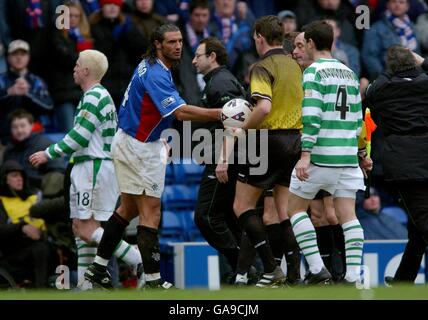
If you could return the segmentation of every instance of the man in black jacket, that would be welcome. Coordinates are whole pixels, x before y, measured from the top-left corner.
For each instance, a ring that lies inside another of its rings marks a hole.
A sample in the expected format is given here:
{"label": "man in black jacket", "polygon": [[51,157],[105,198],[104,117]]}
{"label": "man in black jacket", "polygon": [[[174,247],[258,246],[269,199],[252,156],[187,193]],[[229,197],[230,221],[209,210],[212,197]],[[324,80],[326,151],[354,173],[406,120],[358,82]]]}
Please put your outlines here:
{"label": "man in black jacket", "polygon": [[[195,215],[195,222],[208,243],[225,256],[233,271],[236,269],[239,252],[238,243],[239,231],[233,211],[233,204],[237,174],[236,165],[228,165],[228,179],[227,183],[221,183],[216,177],[216,165],[217,161],[214,150],[221,150],[215,147],[216,142],[221,145],[222,141],[215,141],[215,129],[223,129],[223,124],[219,121],[198,126],[208,129],[211,133],[213,138],[211,162],[206,164],[200,187]],[[226,69],[227,57],[226,49],[218,39],[210,37],[200,41],[193,62],[198,72],[204,75],[205,87],[202,93],[202,103],[204,107],[220,108],[231,99],[238,98],[245,98],[246,93],[244,89],[233,75]]]}
{"label": "man in black jacket", "polygon": [[10,43],[8,49],[8,71],[0,76],[0,137],[3,143],[8,142],[10,127],[7,118],[8,114],[18,109],[24,108],[34,116],[38,116],[42,114],[47,114],[53,107],[53,103],[48,91],[47,85],[43,79],[29,71],[28,67],[30,60],[30,46],[26,41],[20,40],[15,40]]}
{"label": "man in black jacket", "polygon": [[409,221],[408,225],[409,239],[402,260],[393,280],[413,282],[416,278],[428,241],[428,156],[428,105],[428,61],[397,44],[388,49],[386,59],[387,71],[382,74],[368,87],[365,103],[370,108],[372,116],[385,138],[384,147],[382,153],[382,162],[386,181],[392,182],[398,191],[403,204],[409,215]]}

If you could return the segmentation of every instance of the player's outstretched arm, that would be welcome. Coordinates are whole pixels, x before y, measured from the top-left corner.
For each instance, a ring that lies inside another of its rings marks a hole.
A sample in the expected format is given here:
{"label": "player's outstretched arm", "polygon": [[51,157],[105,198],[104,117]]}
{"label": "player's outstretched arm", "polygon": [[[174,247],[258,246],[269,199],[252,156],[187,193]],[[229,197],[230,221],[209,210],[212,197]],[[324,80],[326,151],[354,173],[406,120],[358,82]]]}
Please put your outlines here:
{"label": "player's outstretched arm", "polygon": [[178,120],[182,121],[186,120],[195,121],[207,122],[214,121],[221,121],[221,109],[219,108],[214,109],[204,108],[199,107],[191,105],[183,105],[174,111],[173,113]]}

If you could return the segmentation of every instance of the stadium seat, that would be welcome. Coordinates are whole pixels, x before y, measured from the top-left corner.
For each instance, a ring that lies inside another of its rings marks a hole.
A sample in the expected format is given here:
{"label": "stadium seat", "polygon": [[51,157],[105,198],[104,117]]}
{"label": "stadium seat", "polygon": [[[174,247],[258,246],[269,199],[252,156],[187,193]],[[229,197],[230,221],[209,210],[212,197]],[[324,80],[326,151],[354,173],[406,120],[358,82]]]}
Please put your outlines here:
{"label": "stadium seat", "polygon": [[381,213],[385,214],[395,219],[399,222],[404,225],[407,225],[408,219],[408,217],[405,211],[400,207],[394,206],[390,206],[392,207],[386,207],[381,210]]}
{"label": "stadium seat", "polygon": [[39,115],[39,120],[43,126],[44,128],[44,132],[47,133],[53,133],[58,131],[55,125],[55,121],[54,120],[53,115],[41,115],[40,117]]}
{"label": "stadium seat", "polygon": [[162,214],[161,233],[161,237],[170,241],[186,241],[185,232],[185,227],[181,218],[177,213],[170,211],[164,211]]}
{"label": "stadium seat", "polygon": [[192,210],[189,210],[185,211],[177,212],[177,214],[179,214],[183,220],[185,228],[187,240],[191,242],[196,242],[205,241],[199,229],[196,225],[194,221],[194,211]]}
{"label": "stadium seat", "polygon": [[165,180],[165,184],[168,185],[172,184],[174,181],[174,170],[172,165],[171,164],[167,164],[166,167],[166,173]]}
{"label": "stadium seat", "polygon": [[201,180],[204,169],[204,166],[195,163],[190,159],[182,159],[180,163],[173,164],[175,182],[182,184],[195,184],[195,183],[199,184]]}
{"label": "stadium seat", "polygon": [[169,254],[173,252],[171,247],[168,243],[175,242],[182,242],[187,241],[185,230],[182,219],[175,212],[169,211],[164,211],[162,214],[160,233],[159,241],[160,245],[161,252]]}
{"label": "stadium seat", "polygon": [[65,134],[66,133],[45,133],[45,136],[51,140],[55,143],[59,141],[63,138],[64,138]]}
{"label": "stadium seat", "polygon": [[199,186],[195,185],[186,185],[179,184],[175,185],[165,186],[162,198],[162,210],[182,210],[189,209],[193,210],[195,207],[198,194]]}

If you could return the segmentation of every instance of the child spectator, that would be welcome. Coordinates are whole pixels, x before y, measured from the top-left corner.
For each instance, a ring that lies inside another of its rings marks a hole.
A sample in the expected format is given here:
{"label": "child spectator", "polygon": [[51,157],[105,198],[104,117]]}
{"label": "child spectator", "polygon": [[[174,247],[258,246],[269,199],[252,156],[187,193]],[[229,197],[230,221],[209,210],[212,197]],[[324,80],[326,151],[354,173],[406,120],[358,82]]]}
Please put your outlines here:
{"label": "child spectator", "polygon": [[4,154],[4,161],[13,160],[20,164],[25,172],[29,179],[30,186],[39,188],[42,180],[43,176],[52,171],[64,171],[65,164],[63,160],[59,159],[50,160],[48,163],[37,168],[35,168],[30,164],[28,159],[30,155],[40,149],[44,149],[53,142],[41,133],[34,133],[32,130],[34,120],[32,115],[24,110],[20,109],[15,111],[10,115],[11,123],[11,140],[6,147]]}

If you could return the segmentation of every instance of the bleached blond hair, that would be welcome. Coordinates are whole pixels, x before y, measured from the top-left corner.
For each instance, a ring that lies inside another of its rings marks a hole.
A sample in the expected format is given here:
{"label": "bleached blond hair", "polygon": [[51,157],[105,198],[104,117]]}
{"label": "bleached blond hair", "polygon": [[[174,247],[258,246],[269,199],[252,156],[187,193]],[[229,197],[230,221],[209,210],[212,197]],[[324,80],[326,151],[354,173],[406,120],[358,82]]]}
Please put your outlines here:
{"label": "bleached blond hair", "polygon": [[109,66],[107,57],[101,52],[96,50],[85,50],[79,53],[80,64],[84,67],[89,69],[90,73],[94,80],[101,81],[107,71]]}

